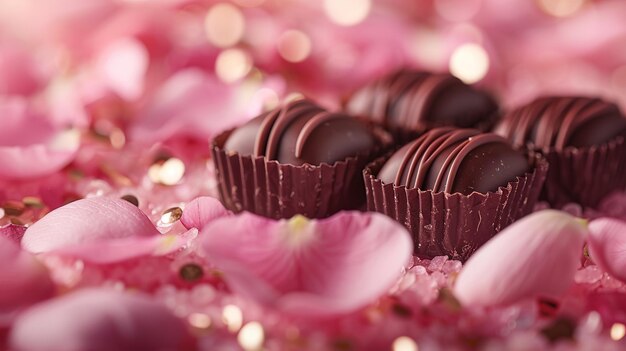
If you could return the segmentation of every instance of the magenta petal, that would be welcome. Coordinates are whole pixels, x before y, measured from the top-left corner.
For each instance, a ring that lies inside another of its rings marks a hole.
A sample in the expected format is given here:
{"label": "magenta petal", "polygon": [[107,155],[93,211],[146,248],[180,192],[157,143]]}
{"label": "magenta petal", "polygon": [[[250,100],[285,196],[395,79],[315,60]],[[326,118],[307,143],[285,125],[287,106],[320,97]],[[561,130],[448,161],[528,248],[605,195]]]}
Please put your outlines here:
{"label": "magenta petal", "polygon": [[412,255],[412,240],[405,228],[383,215],[371,213],[345,212],[323,220],[308,220],[299,215],[289,220],[275,221],[246,213],[236,216],[219,218],[206,226],[201,235],[202,245],[210,260],[224,271],[226,280],[234,291],[265,305],[269,305],[288,313],[307,315],[332,315],[353,311],[374,301],[391,287],[398,280],[402,267]]}
{"label": "magenta petal", "polygon": [[514,223],[495,236],[477,251],[465,264],[458,276],[454,289],[457,298],[466,305],[492,306],[509,304],[523,299],[541,296],[548,297],[557,297],[566,291],[572,283],[580,261],[584,239],[587,229],[583,222],[564,212],[552,210],[543,210],[532,214]]}
{"label": "magenta petal", "polygon": [[210,222],[218,218],[231,215],[231,212],[224,208],[220,201],[214,198],[206,196],[201,196],[191,201],[185,206],[181,222],[187,229],[196,228],[200,230]]}
{"label": "magenta petal", "polygon": [[10,224],[6,224],[8,225],[0,226],[0,237],[5,237],[10,239],[19,245],[26,230],[26,227],[18,225]]}
{"label": "magenta petal", "polygon": [[176,350],[182,348],[186,334],[183,322],[177,318],[164,306],[154,301],[146,295],[126,293],[102,289],[85,289],[36,306],[23,313],[16,321],[10,335],[10,344],[13,349],[24,351],[47,350],[65,350],[69,351],[90,350]]}
{"label": "magenta petal", "polygon": [[140,210],[129,202],[117,198],[95,197],[96,198],[81,199],[54,210],[28,228],[22,240],[22,246],[27,250],[34,253],[48,252],[76,245],[135,236],[147,236],[158,235],[158,231],[148,217]]}
{"label": "magenta petal", "polygon": [[610,218],[601,218],[592,221],[589,225],[589,231],[588,242],[589,250],[592,260],[605,271],[621,281],[626,282],[626,222],[621,220]]}
{"label": "magenta petal", "polygon": [[46,269],[37,259],[30,254],[20,249],[19,245],[8,238],[0,236],[0,278],[0,328],[10,322],[16,312],[34,303],[54,295],[55,289]]}

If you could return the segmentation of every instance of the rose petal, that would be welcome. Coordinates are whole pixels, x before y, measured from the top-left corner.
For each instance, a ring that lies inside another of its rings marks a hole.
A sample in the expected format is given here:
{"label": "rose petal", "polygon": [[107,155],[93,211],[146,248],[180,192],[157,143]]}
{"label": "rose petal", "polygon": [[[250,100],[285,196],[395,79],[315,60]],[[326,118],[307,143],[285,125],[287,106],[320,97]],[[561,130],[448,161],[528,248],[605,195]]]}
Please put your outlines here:
{"label": "rose petal", "polygon": [[165,307],[144,294],[133,294],[101,289],[85,289],[36,306],[25,312],[16,320],[10,335],[10,344],[12,348],[23,351],[36,350],[133,350],[174,350],[182,348],[185,337],[185,328],[183,322],[177,318]]}
{"label": "rose petal", "polygon": [[323,220],[308,220],[299,215],[289,220],[275,221],[247,213],[236,216],[221,218],[210,223],[201,233],[202,245],[210,260],[224,271],[226,280],[235,292],[248,297],[262,304],[270,305],[287,313],[307,315],[332,315],[353,311],[372,302],[391,287],[399,277],[401,269],[412,255],[412,241],[406,229],[387,217],[373,213],[344,212]]}
{"label": "rose petal", "polygon": [[601,218],[592,221],[589,225],[588,247],[590,255],[594,262],[602,269],[623,282],[626,282],[626,222],[617,219],[609,218]]}
{"label": "rose petal", "polygon": [[10,224],[6,224],[8,225],[0,226],[0,237],[4,237],[10,239],[19,245],[24,234],[26,230],[26,227],[18,225]]}
{"label": "rose petal", "polygon": [[28,228],[22,240],[22,245],[26,250],[36,253],[48,252],[80,244],[93,243],[100,241],[136,236],[147,236],[158,235],[158,231],[148,217],[134,205],[122,199],[102,197],[91,198],[78,200],[54,210]]}
{"label": "rose petal", "polygon": [[0,274],[0,326],[4,326],[10,322],[16,312],[34,303],[47,298],[53,295],[55,291],[54,286],[45,267],[29,253],[21,250],[18,244],[6,237],[0,235]]}
{"label": "rose petal", "polygon": [[147,50],[139,41],[129,38],[122,38],[108,45],[100,53],[96,61],[96,68],[100,73],[101,77],[114,92],[124,99],[129,100],[134,100],[139,98],[143,92],[144,82],[145,75],[147,71],[149,62],[149,56]]}
{"label": "rose petal", "polygon": [[181,235],[136,236],[116,239],[105,241],[89,242],[62,248],[50,252],[50,254],[77,259],[96,264],[106,264],[124,261],[145,256],[160,256],[165,255],[180,249],[189,243],[190,237],[197,235],[197,230],[193,229]]}
{"label": "rose petal", "polygon": [[73,159],[78,149],[79,144],[75,138],[67,143],[66,133],[58,130],[43,117],[34,111],[26,99],[18,97],[0,98],[0,115],[2,116],[3,126],[0,130],[0,177],[7,178],[32,178],[48,174],[58,170],[65,166]]}
{"label": "rose petal", "polygon": [[154,94],[143,110],[138,113],[137,122],[131,127],[131,138],[147,142],[154,141],[163,141],[175,136],[188,136],[204,140],[222,131],[240,123],[248,117],[241,107],[241,100],[237,93],[241,90],[221,82],[214,77],[198,69],[189,68],[178,72],[170,77]]}
{"label": "rose petal", "polygon": [[181,220],[182,223],[187,229],[196,228],[200,230],[210,222],[218,218],[231,215],[232,213],[223,206],[220,201],[214,198],[206,196],[201,196],[191,201],[185,206]]}
{"label": "rose petal", "polygon": [[561,211],[543,210],[532,214],[516,222],[498,234],[484,245],[467,261],[457,278],[454,291],[458,299],[466,305],[477,305],[484,306],[509,304],[520,300],[540,296],[555,297],[566,291],[573,281],[575,273],[579,265],[584,238],[587,229],[581,221]]}

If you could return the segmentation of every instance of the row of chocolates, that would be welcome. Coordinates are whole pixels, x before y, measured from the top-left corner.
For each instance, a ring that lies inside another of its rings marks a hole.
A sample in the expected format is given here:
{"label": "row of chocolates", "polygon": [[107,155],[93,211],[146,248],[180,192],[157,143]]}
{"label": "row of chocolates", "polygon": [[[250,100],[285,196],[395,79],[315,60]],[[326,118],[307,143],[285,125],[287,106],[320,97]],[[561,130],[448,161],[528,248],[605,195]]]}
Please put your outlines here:
{"label": "row of chocolates", "polygon": [[615,105],[598,99],[582,97],[543,97],[501,116],[494,99],[487,93],[474,88],[449,75],[402,70],[366,86],[353,94],[345,104],[345,112],[330,112],[308,100],[291,101],[215,138],[212,147],[222,203],[235,212],[248,211],[272,218],[289,218],[298,213],[311,218],[323,218],[345,209],[365,209],[384,213],[406,226],[414,236],[416,254],[429,257],[444,254],[464,261],[481,245],[503,228],[530,212],[540,196],[556,207],[572,201],[585,206],[595,206],[609,192],[626,188],[626,144],[626,119]]}

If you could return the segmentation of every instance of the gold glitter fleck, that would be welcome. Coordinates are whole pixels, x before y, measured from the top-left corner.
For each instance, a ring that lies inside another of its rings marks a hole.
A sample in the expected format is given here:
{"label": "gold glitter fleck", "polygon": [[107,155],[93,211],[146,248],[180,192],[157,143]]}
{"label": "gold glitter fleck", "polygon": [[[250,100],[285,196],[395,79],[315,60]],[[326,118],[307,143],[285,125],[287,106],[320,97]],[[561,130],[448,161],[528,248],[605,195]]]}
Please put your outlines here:
{"label": "gold glitter fleck", "polygon": [[23,204],[27,206],[28,207],[39,208],[43,208],[44,206],[43,202],[40,198],[33,196],[27,196],[22,199]]}
{"label": "gold glitter fleck", "polygon": [[198,264],[192,263],[187,263],[180,268],[179,273],[182,279],[186,281],[194,281],[198,280],[202,278],[204,274],[202,267],[201,268]]}
{"label": "gold glitter fleck", "polygon": [[139,201],[137,197],[131,194],[128,194],[121,197],[121,199],[122,199],[129,202],[134,205],[134,206],[139,207]]}
{"label": "gold glitter fleck", "polygon": [[2,206],[6,215],[9,216],[19,216],[23,214],[25,208],[23,203],[22,202],[12,201],[6,201]]}
{"label": "gold glitter fleck", "polygon": [[163,212],[163,213],[160,220],[162,224],[171,224],[177,221],[182,217],[183,211],[180,207],[172,207]]}

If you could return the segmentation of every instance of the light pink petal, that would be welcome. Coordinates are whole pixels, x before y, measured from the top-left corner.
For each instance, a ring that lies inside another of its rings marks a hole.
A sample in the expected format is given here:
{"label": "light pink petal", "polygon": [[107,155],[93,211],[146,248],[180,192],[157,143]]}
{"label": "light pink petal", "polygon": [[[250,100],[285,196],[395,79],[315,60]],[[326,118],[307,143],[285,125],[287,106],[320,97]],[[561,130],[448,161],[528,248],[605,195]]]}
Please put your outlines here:
{"label": "light pink petal", "polygon": [[48,122],[46,118],[34,111],[28,100],[18,97],[0,98],[0,114],[2,118],[3,126],[0,130],[0,178],[32,178],[42,176],[57,171],[72,161],[79,147],[79,136],[76,131],[60,131]]}
{"label": "light pink petal", "polygon": [[[220,218],[207,225],[201,235],[202,245],[210,260],[225,272],[225,278],[234,291],[264,304],[270,304],[284,312],[311,315],[330,315],[352,311],[372,302],[391,287],[399,277],[401,269],[412,254],[412,240],[404,228],[385,216],[371,213],[345,212],[323,220],[308,220],[298,215],[290,220],[274,221],[247,213],[237,216]],[[252,286],[261,286],[258,290]]]}
{"label": "light pink petal", "polygon": [[157,91],[137,117],[137,121],[131,129],[131,137],[138,140],[147,141],[161,141],[177,135],[190,136],[205,139],[241,122],[243,114],[237,110],[239,104],[236,100],[235,89],[198,69],[186,69],[171,76]]}
{"label": "light pink petal", "polygon": [[23,351],[56,350],[76,351],[85,350],[117,350],[121,351],[150,350],[175,350],[183,348],[186,336],[184,323],[173,315],[166,307],[153,300],[148,295],[127,293],[103,289],[87,289],[72,293],[36,306],[19,316],[14,325],[10,335],[10,346],[14,349]]}
{"label": "light pink petal", "polygon": [[45,267],[34,257],[30,254],[20,249],[19,245],[12,240],[4,236],[0,236],[0,275],[0,328],[9,323],[14,316],[16,312],[34,303],[52,296],[55,292],[55,288],[51,280]]}
{"label": "light pink petal", "polygon": [[42,86],[44,82],[44,70],[36,64],[35,55],[29,52],[19,45],[12,42],[2,41],[0,44],[0,75],[2,78],[0,81],[0,95],[30,95],[36,93]]}
{"label": "light pink petal", "polygon": [[0,226],[0,237],[4,237],[10,239],[19,245],[24,234],[26,229],[26,227],[18,225],[10,224],[6,224],[8,225]]}
{"label": "light pink petal", "polygon": [[106,46],[99,55],[96,61],[96,68],[99,72],[101,77],[114,92],[124,99],[129,100],[136,100],[142,95],[144,86],[144,80],[149,64],[149,56],[147,50],[139,41],[129,38],[122,38]]}
{"label": "light pink petal", "polygon": [[160,235],[156,236],[135,236],[102,241],[89,242],[61,248],[50,252],[50,254],[73,258],[96,264],[105,264],[124,261],[139,257],[164,255],[175,251],[185,246],[188,242],[188,238],[184,235]]}
{"label": "light pink petal", "polygon": [[231,215],[231,212],[224,208],[220,201],[212,197],[202,196],[191,201],[185,206],[181,220],[182,223],[187,229],[196,228],[201,231],[205,225],[218,218]]}
{"label": "light pink petal", "polygon": [[589,225],[589,233],[588,240],[589,252],[593,261],[605,271],[621,281],[626,282],[626,222],[617,219],[609,218],[601,218],[592,221]]}
{"label": "light pink petal", "polygon": [[54,210],[28,228],[22,240],[22,246],[27,250],[34,253],[48,252],[80,244],[93,243],[100,241],[136,236],[147,236],[158,235],[158,231],[148,217],[134,205],[122,199],[102,197],[96,197],[78,200]]}
{"label": "light pink petal", "polygon": [[523,299],[541,296],[548,297],[557,297],[568,289],[572,282],[580,260],[584,238],[587,232],[586,226],[579,220],[564,212],[552,210],[543,210],[532,214],[516,222],[498,234],[478,250],[466,263],[459,274],[454,287],[454,291],[458,299],[465,305],[491,306],[509,304]]}

